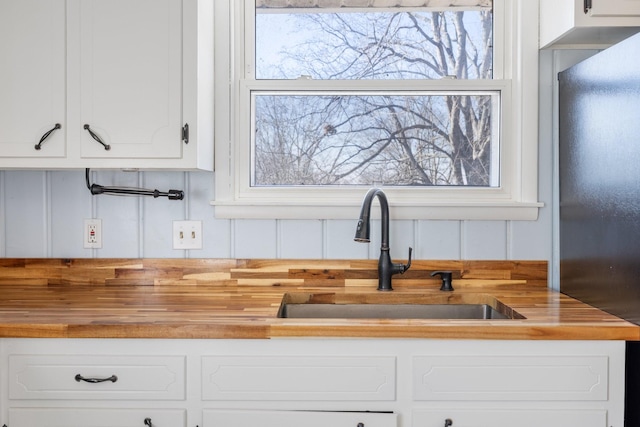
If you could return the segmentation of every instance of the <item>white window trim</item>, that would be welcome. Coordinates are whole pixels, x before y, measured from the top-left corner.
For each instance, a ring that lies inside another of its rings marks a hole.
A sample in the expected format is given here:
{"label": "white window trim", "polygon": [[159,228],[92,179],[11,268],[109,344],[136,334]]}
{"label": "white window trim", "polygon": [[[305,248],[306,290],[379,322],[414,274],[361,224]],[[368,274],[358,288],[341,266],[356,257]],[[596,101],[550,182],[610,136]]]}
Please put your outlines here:
{"label": "white window trim", "polygon": [[[494,80],[481,83],[487,88],[500,90],[503,103],[501,122],[502,187],[496,188],[435,187],[431,188],[417,188],[383,187],[390,203],[391,215],[395,219],[508,220],[535,220],[542,205],[538,199],[538,20],[530,18],[538,15],[538,0],[494,0],[496,14],[504,12],[507,19],[502,19],[496,15],[496,22],[505,22],[505,28],[495,28],[496,49],[504,49],[505,55],[495,55]],[[215,110],[215,200],[211,201],[217,218],[338,219],[352,219],[357,216],[362,199],[368,188],[344,186],[335,189],[309,186],[280,188],[266,187],[249,187],[248,170],[250,127],[236,118],[248,117],[249,111],[241,111],[240,96],[246,96],[249,89],[259,87],[260,81],[238,79],[240,70],[246,70],[245,58],[235,54],[234,43],[244,43],[244,34],[232,26],[241,16],[243,2],[235,0],[216,0],[215,5],[215,51],[216,55],[215,82],[216,105]],[[478,82],[450,81],[444,87],[442,81],[410,81],[412,87],[431,89],[463,88],[470,85],[477,89]],[[324,83],[313,81],[288,82],[298,84],[302,88],[321,87]],[[366,89],[370,82],[350,82],[350,88],[356,87]]]}

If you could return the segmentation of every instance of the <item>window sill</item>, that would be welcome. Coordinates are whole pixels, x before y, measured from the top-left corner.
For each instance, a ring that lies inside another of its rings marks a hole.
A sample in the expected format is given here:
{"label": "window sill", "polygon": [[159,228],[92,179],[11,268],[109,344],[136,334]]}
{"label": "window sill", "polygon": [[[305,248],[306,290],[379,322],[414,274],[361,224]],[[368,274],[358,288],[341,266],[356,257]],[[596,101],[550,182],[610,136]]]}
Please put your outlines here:
{"label": "window sill", "polygon": [[[509,202],[487,203],[470,202],[440,203],[434,202],[418,204],[414,202],[410,205],[390,202],[390,217],[395,220],[524,220],[533,221],[537,220],[539,210],[545,204],[537,202]],[[230,219],[354,219],[358,217],[360,210],[360,202],[348,203],[291,203],[275,202],[271,200],[252,200],[250,201],[212,201],[215,211],[215,218]],[[372,216],[377,214],[378,209],[373,209]]]}

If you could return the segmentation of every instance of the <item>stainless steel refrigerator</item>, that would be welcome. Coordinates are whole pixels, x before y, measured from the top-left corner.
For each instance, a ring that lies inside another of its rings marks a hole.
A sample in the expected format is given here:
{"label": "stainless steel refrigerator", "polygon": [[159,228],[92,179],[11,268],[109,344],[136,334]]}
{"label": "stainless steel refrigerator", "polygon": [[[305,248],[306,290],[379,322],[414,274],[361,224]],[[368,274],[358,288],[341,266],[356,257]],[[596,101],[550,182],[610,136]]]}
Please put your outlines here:
{"label": "stainless steel refrigerator", "polygon": [[[560,288],[562,292],[627,320],[640,324],[640,33],[606,49],[559,74],[559,132],[560,220]],[[640,426],[640,345],[636,342],[627,342],[627,400],[625,418],[625,426]]]}

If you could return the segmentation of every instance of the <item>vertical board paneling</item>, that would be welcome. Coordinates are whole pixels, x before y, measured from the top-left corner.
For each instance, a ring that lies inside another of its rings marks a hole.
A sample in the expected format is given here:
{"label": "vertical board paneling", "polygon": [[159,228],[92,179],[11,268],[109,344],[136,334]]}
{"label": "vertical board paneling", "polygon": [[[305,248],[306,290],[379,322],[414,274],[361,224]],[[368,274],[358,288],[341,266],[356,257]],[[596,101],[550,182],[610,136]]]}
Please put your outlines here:
{"label": "vertical board paneling", "polygon": [[86,186],[84,171],[61,171],[48,173],[51,189],[50,204],[51,208],[49,213],[51,226],[51,247],[53,256],[64,258],[85,257],[91,257],[91,250],[83,247],[84,232],[83,227],[84,219],[92,218],[92,198],[97,197],[92,195]]}
{"label": "vertical board paneling", "polygon": [[[390,255],[393,260],[400,260],[404,263],[408,256],[409,247],[415,248],[416,246],[414,228],[415,228],[415,221],[405,220],[401,220],[399,221],[392,221],[389,232],[390,232],[390,240],[389,244],[390,248]],[[380,253],[380,245],[374,248],[374,258],[378,257]],[[372,230],[372,233],[381,234],[381,229],[376,230]]]}
{"label": "vertical board paneling", "polygon": [[278,229],[279,233],[278,239],[279,249],[278,257],[289,259],[318,259],[322,258],[323,250],[323,222],[319,220],[280,220]]}
{"label": "vertical board paneling", "polygon": [[48,244],[47,239],[48,231],[46,227],[48,213],[46,203],[46,197],[45,172],[41,171],[34,172],[20,171],[5,171],[5,181],[4,208],[6,225],[5,230],[6,246],[6,257],[46,257]]}
{"label": "vertical board paneling", "polygon": [[[143,205],[140,224],[142,228],[141,236],[144,257],[151,258],[161,258],[182,257],[182,252],[173,250],[172,224],[173,220],[184,220],[188,198],[188,193],[183,200],[170,200],[165,197],[154,198],[150,197],[141,198]],[[183,172],[145,172],[143,176],[143,188],[154,189],[165,192],[171,189],[180,190],[185,190],[185,180]],[[188,218],[196,220],[200,218]]]}
{"label": "vertical board paneling", "polygon": [[461,236],[460,229],[461,225],[460,221],[417,221],[416,228],[416,250],[415,255],[416,259],[421,259],[436,260],[440,259],[453,260],[461,258]]}
{"label": "vertical board paneling", "polygon": [[[393,259],[406,259],[408,255],[408,247],[415,247],[414,234],[414,221],[406,220],[391,220],[389,227],[389,240],[390,254]],[[381,220],[370,220],[370,242],[368,245],[368,258],[378,258],[380,254],[381,240]],[[352,230],[347,237],[352,240],[356,230],[357,222],[357,217],[352,224]]]}
{"label": "vertical board paneling", "polygon": [[[361,244],[353,241],[357,220],[236,220],[216,219],[210,202],[213,198],[214,174],[209,172],[155,172],[127,173],[120,171],[93,171],[91,181],[107,186],[145,187],[159,190],[186,189],[185,201],[136,197],[92,196],[85,186],[84,171],[0,171],[0,255],[4,257],[73,257],[244,258],[286,258],[375,259],[379,256],[380,240],[380,220],[373,220],[371,224],[371,244]],[[392,220],[390,225],[391,255],[396,260],[406,260],[409,245],[414,248],[414,259],[549,259],[551,248],[551,214],[544,208],[538,221],[528,222],[482,221],[430,221]],[[172,249],[172,221],[186,219],[203,221],[203,250],[177,251]],[[103,249],[87,250],[82,247],[83,219],[92,217],[103,219]],[[546,184],[540,199],[546,202],[551,189]]]}
{"label": "vertical board paneling", "polygon": [[6,257],[6,253],[5,249],[7,242],[7,237],[5,231],[7,224],[5,220],[6,216],[6,209],[7,203],[6,201],[4,188],[5,184],[5,172],[0,170],[0,257]]}
{"label": "vertical board paneling", "polygon": [[502,260],[507,259],[507,226],[505,221],[466,221],[463,223],[462,244],[462,259],[471,260]]}
{"label": "vertical board paneling", "polygon": [[[96,217],[102,219],[103,245],[102,249],[95,250],[97,257],[106,258],[137,258],[145,255],[140,253],[139,206],[140,201],[139,197],[123,196],[99,195],[96,200]],[[95,174],[97,183],[104,186],[139,187],[138,173],[115,171],[101,171]]]}
{"label": "vertical board paneling", "polygon": [[210,172],[189,172],[187,176],[189,192],[187,196],[187,219],[202,220],[203,224],[203,248],[201,251],[189,250],[189,257],[194,258],[230,258],[232,245],[231,242],[231,220],[225,219],[216,219],[214,216],[214,208],[209,204],[214,198],[214,174]]}
{"label": "vertical board paneling", "polygon": [[[549,208],[540,209],[541,214],[537,222],[517,221],[511,221],[508,225],[510,229],[510,238],[509,259],[527,259],[534,260],[547,259],[551,251],[551,240],[552,220]],[[548,233],[542,232],[540,230],[548,230]]]}
{"label": "vertical board paneling", "polygon": [[325,249],[324,258],[333,259],[357,259],[368,258],[368,245],[355,242],[354,237],[356,229],[357,217],[352,220],[337,220],[327,221],[325,227]]}
{"label": "vertical board paneling", "polygon": [[234,250],[232,257],[237,258],[277,258],[277,225],[276,220],[234,220],[233,240]]}
{"label": "vertical board paneling", "polygon": [[6,257],[6,235],[5,231],[6,227],[6,223],[5,219],[6,215],[6,204],[7,206],[5,195],[5,172],[0,170],[0,257]]}

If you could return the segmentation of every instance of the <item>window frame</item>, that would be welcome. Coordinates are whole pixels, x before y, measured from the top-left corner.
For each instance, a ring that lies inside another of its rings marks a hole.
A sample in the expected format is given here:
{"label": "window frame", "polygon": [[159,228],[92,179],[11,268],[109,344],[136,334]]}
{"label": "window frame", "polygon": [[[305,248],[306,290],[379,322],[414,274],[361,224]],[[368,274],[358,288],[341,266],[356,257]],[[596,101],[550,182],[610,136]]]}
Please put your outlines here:
{"label": "window frame", "polygon": [[[535,220],[542,204],[537,201],[538,169],[538,132],[537,128],[538,80],[537,19],[532,23],[531,16],[538,16],[537,0],[494,0],[494,80],[419,80],[384,82],[385,86],[399,91],[412,89],[427,90],[498,90],[501,98],[500,137],[500,187],[382,187],[390,200],[391,213],[394,219],[507,220]],[[343,88],[350,90],[379,91],[379,81],[256,80],[252,78],[253,49],[243,49],[254,36],[254,26],[244,31],[245,18],[244,9],[253,4],[253,0],[215,1],[216,60],[215,165],[215,216],[219,218],[286,219],[351,219],[356,216],[363,196],[369,188],[365,186],[250,187],[251,108],[249,102],[252,90],[315,90]]]}

